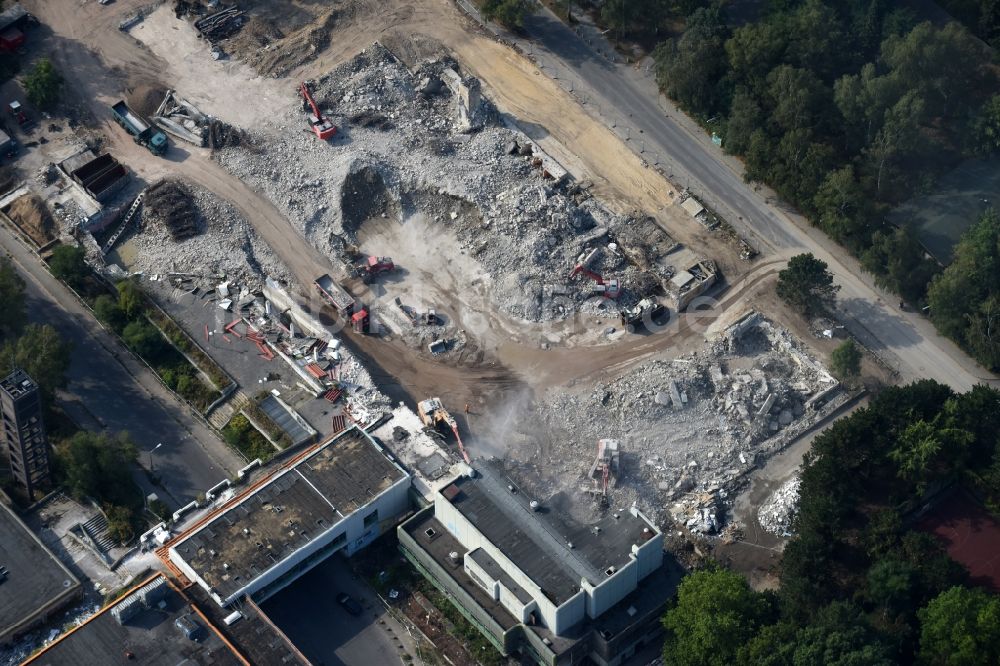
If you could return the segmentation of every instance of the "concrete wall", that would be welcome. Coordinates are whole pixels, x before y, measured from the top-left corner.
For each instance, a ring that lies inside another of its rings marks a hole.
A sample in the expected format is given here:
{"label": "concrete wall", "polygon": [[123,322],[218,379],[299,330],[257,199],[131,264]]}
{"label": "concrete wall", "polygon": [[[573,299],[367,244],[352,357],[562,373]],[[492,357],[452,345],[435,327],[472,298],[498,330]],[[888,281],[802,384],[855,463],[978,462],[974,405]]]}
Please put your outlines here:
{"label": "concrete wall", "polygon": [[[537,603],[539,616],[542,624],[557,634],[572,626],[564,623],[577,614],[571,611],[557,618],[557,606],[543,594],[542,590],[493,544],[450,503],[439,494],[435,499],[435,518],[469,551],[480,547],[493,558],[515,582],[528,592]],[[581,618],[584,610],[581,598],[579,614]]]}

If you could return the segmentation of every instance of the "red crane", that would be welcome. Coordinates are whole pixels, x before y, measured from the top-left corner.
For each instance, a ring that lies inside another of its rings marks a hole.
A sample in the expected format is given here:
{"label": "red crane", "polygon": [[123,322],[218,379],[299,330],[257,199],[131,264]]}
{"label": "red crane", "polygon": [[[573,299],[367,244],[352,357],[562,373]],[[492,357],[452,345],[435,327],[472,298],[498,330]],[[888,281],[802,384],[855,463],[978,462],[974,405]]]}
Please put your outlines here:
{"label": "red crane", "polygon": [[300,83],[300,93],[305,101],[311,109],[312,113],[309,118],[310,122],[310,129],[316,136],[322,140],[327,140],[335,134],[337,129],[322,113],[312,97],[308,86],[306,82]]}
{"label": "red crane", "polygon": [[600,287],[599,291],[607,298],[612,299],[617,299],[621,291],[618,279],[610,279],[606,280],[599,274],[589,269],[582,263],[578,263],[571,272],[569,276],[570,279],[581,273],[590,278]]}

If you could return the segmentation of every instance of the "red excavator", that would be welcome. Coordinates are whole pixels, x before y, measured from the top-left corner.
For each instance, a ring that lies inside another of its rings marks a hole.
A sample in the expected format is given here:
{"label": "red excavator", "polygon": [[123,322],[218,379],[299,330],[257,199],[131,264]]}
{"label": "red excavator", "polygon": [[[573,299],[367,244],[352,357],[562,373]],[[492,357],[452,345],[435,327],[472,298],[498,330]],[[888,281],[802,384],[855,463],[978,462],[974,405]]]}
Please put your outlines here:
{"label": "red excavator", "polygon": [[599,274],[589,269],[582,262],[575,265],[568,278],[572,279],[579,274],[583,274],[593,280],[597,285],[596,291],[605,297],[613,300],[618,298],[621,292],[619,280],[615,279],[610,279],[606,280]]}
{"label": "red excavator", "polygon": [[322,113],[312,97],[309,87],[305,81],[300,84],[300,92],[306,105],[311,108],[312,113],[309,118],[310,122],[310,129],[316,136],[322,140],[327,140],[336,134],[337,128]]}

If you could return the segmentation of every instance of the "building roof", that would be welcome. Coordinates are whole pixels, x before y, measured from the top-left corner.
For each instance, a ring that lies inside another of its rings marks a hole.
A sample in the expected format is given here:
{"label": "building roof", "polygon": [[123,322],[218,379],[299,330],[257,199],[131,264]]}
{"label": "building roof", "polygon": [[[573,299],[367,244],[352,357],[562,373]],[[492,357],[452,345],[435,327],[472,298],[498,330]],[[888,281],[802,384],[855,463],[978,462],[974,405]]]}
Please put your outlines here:
{"label": "building roof", "polygon": [[0,572],[0,644],[5,643],[6,639],[29,628],[40,617],[57,609],[77,595],[80,589],[80,583],[56,557],[7,506],[0,503],[0,567],[6,571],[6,577]]}
{"label": "building roof", "polygon": [[[130,661],[150,666],[175,666],[183,663],[212,664],[216,666],[240,665],[244,662],[191,605],[160,573],[141,586],[143,590],[155,586],[157,593],[147,604],[136,597],[141,596],[137,590],[104,608],[96,615],[36,655],[26,663],[41,666],[126,663]],[[114,611],[137,604],[134,614],[123,614],[124,622],[120,623]],[[179,619],[181,624],[196,629],[190,639],[177,624]]]}
{"label": "building roof", "polygon": [[579,592],[582,579],[586,579],[590,585],[597,586],[611,573],[630,562],[632,545],[643,543],[655,534],[655,528],[640,516],[627,512],[607,515],[597,522],[586,525],[573,521],[568,512],[542,504],[536,512],[530,506],[530,499],[520,490],[515,482],[487,462],[477,467],[478,474],[475,478],[461,477],[440,493],[454,506],[495,546],[535,583],[553,603],[560,605]]}
{"label": "building roof", "polygon": [[689,197],[683,201],[681,205],[684,210],[688,212],[691,216],[696,217],[704,211],[704,208],[700,202],[693,197]]}
{"label": "building roof", "polygon": [[12,397],[16,399],[37,389],[37,385],[23,369],[16,369],[10,374],[0,381],[0,388]]}
{"label": "building roof", "polygon": [[351,428],[341,433],[289,468],[278,473],[251,493],[242,496],[220,509],[211,520],[176,543],[171,550],[188,565],[223,599],[236,593],[262,574],[320,535],[332,529],[347,516],[371,501],[407,474],[359,428]]}

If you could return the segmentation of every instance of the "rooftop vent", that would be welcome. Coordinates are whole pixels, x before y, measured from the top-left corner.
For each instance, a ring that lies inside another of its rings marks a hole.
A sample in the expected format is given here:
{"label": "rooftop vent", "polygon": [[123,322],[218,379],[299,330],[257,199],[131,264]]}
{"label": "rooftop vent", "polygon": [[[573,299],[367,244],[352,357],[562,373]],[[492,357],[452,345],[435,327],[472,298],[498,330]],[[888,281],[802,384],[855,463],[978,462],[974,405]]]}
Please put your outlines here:
{"label": "rooftop vent", "polygon": [[516,489],[514,485],[510,484],[508,484],[507,489],[512,493],[516,493]]}
{"label": "rooftop vent", "polygon": [[538,511],[540,508],[540,504],[537,500],[532,500],[529,504],[530,507],[532,511]]}
{"label": "rooftop vent", "polygon": [[614,565],[610,566],[605,570],[605,574],[610,577],[611,576],[616,572],[616,569]]}
{"label": "rooftop vent", "polygon": [[571,542],[567,542],[567,545],[568,549],[573,549],[574,547],[573,543]]}
{"label": "rooftop vent", "polygon": [[228,563],[224,562],[223,565],[223,569],[227,571],[230,569],[230,565]]}
{"label": "rooftop vent", "polygon": [[247,537],[250,533],[250,529],[245,527],[242,531],[244,535],[247,535]]}
{"label": "rooftop vent", "polygon": [[460,558],[459,553],[455,551],[451,551],[448,555],[449,559],[454,563],[457,564]]}
{"label": "rooftop vent", "polygon": [[432,538],[436,535],[436,531],[432,528],[428,527],[424,532],[425,534],[428,538]]}

